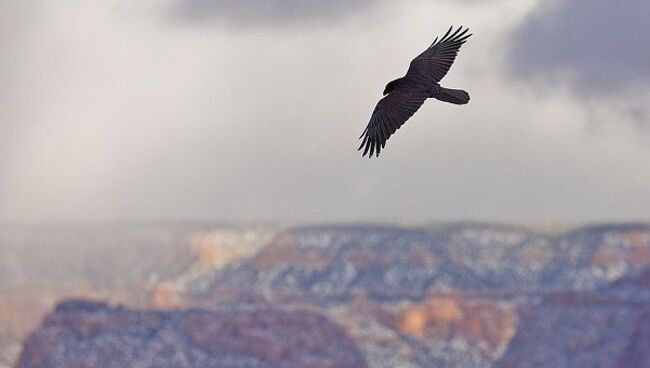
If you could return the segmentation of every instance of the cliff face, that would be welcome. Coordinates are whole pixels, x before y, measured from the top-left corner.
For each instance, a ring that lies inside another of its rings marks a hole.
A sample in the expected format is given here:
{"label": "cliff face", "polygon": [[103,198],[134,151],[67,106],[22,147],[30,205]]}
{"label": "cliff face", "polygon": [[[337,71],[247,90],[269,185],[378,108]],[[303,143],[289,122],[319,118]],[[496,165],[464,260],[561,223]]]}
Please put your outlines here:
{"label": "cliff face", "polygon": [[111,308],[104,304],[80,301],[71,301],[60,304],[52,314],[48,315],[39,330],[28,338],[17,368],[67,367],[71,368],[94,367],[168,367],[172,368],[193,367],[367,367],[355,344],[341,328],[322,315],[312,312],[281,309],[266,309],[246,310],[163,312],[137,311],[120,308]]}
{"label": "cliff face", "polygon": [[272,230],[266,227],[230,226],[189,222],[185,223],[127,223],[40,225],[14,225],[0,224],[0,368],[13,367],[26,337],[59,300],[67,298],[85,298],[108,300],[113,304],[123,304],[141,308],[174,308],[179,300],[179,289],[167,286],[159,281],[172,278],[180,272],[202,278],[201,271],[205,268],[212,270],[223,264],[230,264],[254,252],[259,247],[267,243]]}
{"label": "cliff face", "polygon": [[241,265],[226,272],[215,272],[208,282],[184,285],[184,289],[199,296],[215,292],[220,295],[227,289],[267,295],[273,294],[321,299],[325,303],[348,298],[359,291],[376,300],[421,300],[431,293],[443,290],[508,291],[533,293],[566,290],[594,290],[627,275],[633,275],[650,266],[650,226],[616,226],[585,228],[560,236],[547,236],[516,227],[473,225],[456,225],[436,231],[383,227],[318,227],[297,229],[284,234]]}
{"label": "cliff face", "polygon": [[520,320],[517,333],[509,345],[505,354],[495,366],[501,368],[551,367],[556,368],[590,367],[599,368],[623,367],[628,368],[640,368],[649,366],[650,358],[650,300],[647,296],[650,291],[650,270],[636,278],[628,277],[596,292],[571,292],[555,293],[544,295],[541,301],[520,307]]}
{"label": "cliff face", "polygon": [[[615,367],[618,360],[624,355],[626,347],[636,339],[633,334],[641,306],[634,304],[592,295],[568,294],[548,296],[539,304],[534,306],[522,307],[518,331],[504,355],[495,366],[502,368],[546,368],[568,368],[579,367],[610,368]],[[643,367],[637,364],[626,367]]]}
{"label": "cliff face", "polygon": [[352,337],[363,351],[371,367],[489,367],[492,362],[499,357],[516,331],[516,310],[513,303],[501,301],[496,298],[467,294],[445,293],[431,295],[425,301],[394,304],[378,303],[367,300],[353,302],[339,308],[329,309],[327,312],[348,328]]}
{"label": "cliff face", "polygon": [[[637,225],[584,227],[564,234],[546,235],[519,227],[472,224],[460,224],[435,228],[414,228],[375,226],[346,226],[306,227],[281,231],[271,242],[270,232],[202,231],[189,237],[187,245],[176,252],[184,262],[171,262],[177,271],[156,270],[135,294],[138,310],[112,308],[102,304],[77,302],[61,304],[26,341],[19,367],[93,367],[130,366],[155,367],[293,367],[366,366],[374,368],[421,367],[487,368],[492,367],[549,367],[644,368],[650,344],[650,270],[650,243],[650,226]],[[17,313],[28,309],[5,302],[1,309]],[[23,340],[15,335],[7,335],[13,341]],[[145,308],[168,309],[154,312]]]}
{"label": "cliff face", "polygon": [[[233,301],[244,295],[256,295],[270,303],[308,303],[319,307],[349,329],[372,366],[453,367],[581,367],[615,367],[632,341],[639,314],[650,301],[640,272],[650,266],[650,228],[642,225],[585,227],[565,234],[549,236],[516,227],[467,224],[451,226],[436,230],[377,227],[313,227],[296,229],[285,233],[248,260],[224,272],[216,272],[198,288],[186,284],[189,294],[215,300],[214,296],[232,293]],[[368,307],[366,311],[356,302],[360,297]]]}
{"label": "cliff face", "polygon": [[623,355],[619,361],[617,368],[644,367],[650,364],[650,309],[648,309],[639,317],[632,337]]}
{"label": "cliff face", "polygon": [[394,317],[388,325],[402,334],[418,337],[429,340],[450,340],[461,338],[480,345],[484,347],[483,352],[489,354],[508,344],[516,330],[516,312],[514,306],[510,303],[499,302],[490,298],[448,294],[446,295],[433,295],[423,303],[414,303],[396,310]]}

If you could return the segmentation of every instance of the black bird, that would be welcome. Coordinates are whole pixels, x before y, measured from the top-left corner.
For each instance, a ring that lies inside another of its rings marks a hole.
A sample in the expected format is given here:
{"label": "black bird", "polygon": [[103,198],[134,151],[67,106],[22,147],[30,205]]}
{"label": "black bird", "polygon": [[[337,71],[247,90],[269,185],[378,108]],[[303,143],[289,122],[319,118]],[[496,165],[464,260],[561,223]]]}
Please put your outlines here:
{"label": "black bird", "polygon": [[472,34],[468,34],[468,28],[463,30],[462,26],[453,32],[453,25],[440,40],[436,39],[424,52],[411,61],[409,68],[405,76],[392,81],[387,84],[383,93],[384,97],[377,104],[367,126],[359,139],[364,138],[358,150],[364,148],[363,156],[372,157],[374,153],[378,156],[389,137],[393,134],[417,111],[427,98],[433,98],[443,101],[461,105],[469,103],[470,97],[466,91],[441,87],[439,83],[449,70],[462,46]]}

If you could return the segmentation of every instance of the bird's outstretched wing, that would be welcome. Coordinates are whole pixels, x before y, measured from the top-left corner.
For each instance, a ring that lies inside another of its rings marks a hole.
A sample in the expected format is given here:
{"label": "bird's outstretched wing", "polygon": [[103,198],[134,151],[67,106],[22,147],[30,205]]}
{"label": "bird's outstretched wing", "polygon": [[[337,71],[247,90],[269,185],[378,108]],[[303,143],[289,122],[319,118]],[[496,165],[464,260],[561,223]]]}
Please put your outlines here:
{"label": "bird's outstretched wing", "polygon": [[358,150],[364,149],[363,156],[367,154],[371,157],[375,154],[378,156],[381,150],[390,136],[406,122],[420,107],[429,96],[427,92],[415,89],[400,88],[395,90],[380,100],[374,110],[369,123],[359,139],[364,138]]}
{"label": "bird's outstretched wing", "polygon": [[411,61],[407,74],[417,80],[424,80],[429,83],[438,83],[446,75],[454,61],[458,53],[460,48],[472,34],[467,34],[469,28],[463,29],[462,25],[452,33],[453,29],[453,25],[440,40],[436,38],[431,46]]}

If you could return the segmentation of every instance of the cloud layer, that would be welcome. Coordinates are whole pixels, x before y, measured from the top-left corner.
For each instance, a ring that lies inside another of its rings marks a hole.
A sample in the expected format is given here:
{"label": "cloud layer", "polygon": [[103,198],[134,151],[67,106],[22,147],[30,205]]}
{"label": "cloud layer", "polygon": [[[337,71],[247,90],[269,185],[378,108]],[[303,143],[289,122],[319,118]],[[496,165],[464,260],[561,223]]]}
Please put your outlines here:
{"label": "cloud layer", "polygon": [[[70,0],[41,0],[24,7],[16,2],[0,2],[0,24],[0,68],[0,220],[71,220],[140,218],[281,219],[309,221],[478,219],[531,220],[650,219],[650,150],[626,124],[613,124],[600,130],[585,130],[588,118],[583,101],[561,91],[540,97],[521,92],[496,72],[504,55],[503,42],[533,4],[532,0],[502,0],[486,4],[418,1],[386,2],[370,12],[369,2],[360,2],[355,21],[327,22],[303,9],[307,21],[320,26],[276,27],[272,16],[242,30],[243,19],[235,15],[222,18],[224,26],[182,26],[139,2]],[[429,101],[390,141],[379,160],[363,160],[356,151],[358,138],[387,82],[404,74],[410,60],[451,24],[468,24],[475,35],[464,47],[443,84],[467,89],[472,96],[471,104],[461,107]],[[621,120],[619,112],[602,103],[602,114]],[[527,82],[521,84],[525,92],[536,88]],[[343,17],[342,10],[328,10]]]}
{"label": "cloud layer", "polygon": [[244,1],[238,0],[178,0],[172,8],[173,15],[190,21],[210,21],[215,20],[224,21],[231,25],[281,25],[289,23],[307,23],[317,21],[337,19],[357,12],[381,0],[331,0],[327,1],[317,0],[248,0]]}
{"label": "cloud layer", "polygon": [[634,94],[645,93],[650,87],[650,12],[650,2],[643,0],[555,0],[542,1],[514,32],[514,36],[511,63],[512,70],[520,77],[546,82],[551,85],[557,82],[567,82],[572,89],[585,97],[613,97],[634,98]]}

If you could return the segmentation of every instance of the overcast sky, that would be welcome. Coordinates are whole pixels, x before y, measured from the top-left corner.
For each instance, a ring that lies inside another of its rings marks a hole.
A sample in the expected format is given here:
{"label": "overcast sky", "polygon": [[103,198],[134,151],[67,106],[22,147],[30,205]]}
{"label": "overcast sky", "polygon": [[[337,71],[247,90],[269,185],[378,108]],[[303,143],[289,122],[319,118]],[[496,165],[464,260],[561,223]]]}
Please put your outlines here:
{"label": "overcast sky", "polygon": [[[359,1],[275,0],[168,0],[164,1],[90,0],[0,0],[0,221],[67,221],[133,219],[285,220],[296,221],[402,220],[597,221],[650,220],[650,25],[648,0],[453,0]],[[409,61],[452,24],[469,26],[475,34],[464,47],[443,85],[468,89],[473,101],[462,107],[430,101],[388,142],[379,159],[361,159],[356,142],[387,82],[404,74]]]}

